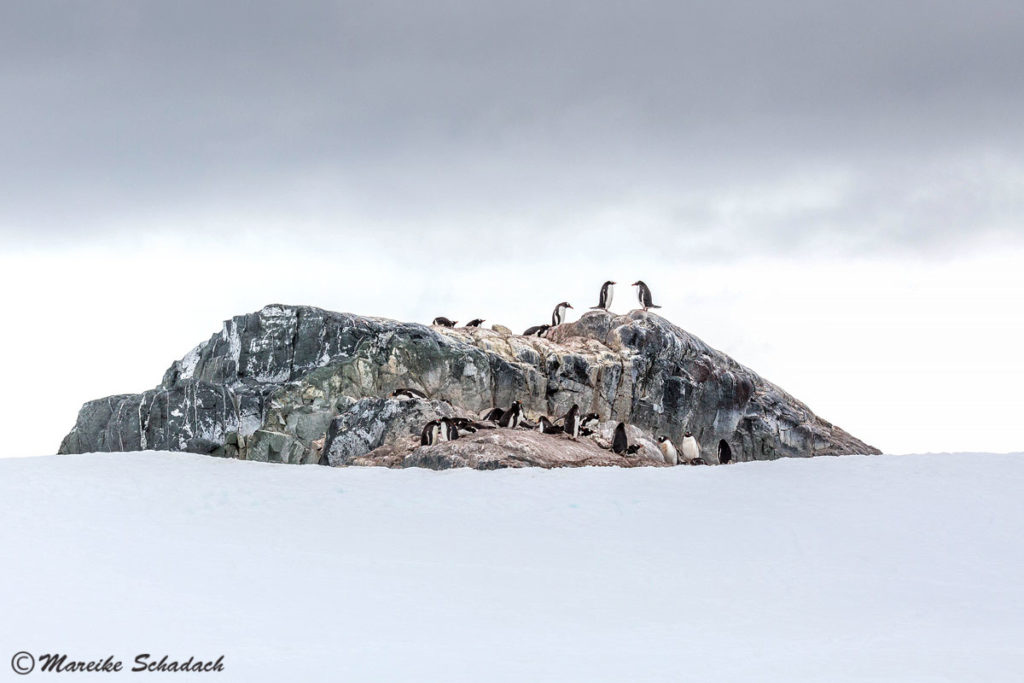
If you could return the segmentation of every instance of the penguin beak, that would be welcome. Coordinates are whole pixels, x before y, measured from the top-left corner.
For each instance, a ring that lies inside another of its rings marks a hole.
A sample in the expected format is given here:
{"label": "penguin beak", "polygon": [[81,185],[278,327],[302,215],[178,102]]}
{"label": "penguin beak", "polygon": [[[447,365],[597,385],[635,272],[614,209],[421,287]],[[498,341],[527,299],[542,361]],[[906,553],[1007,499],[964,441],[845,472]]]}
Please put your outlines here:
{"label": "penguin beak", "polygon": [[639,281],[637,282],[633,282],[631,286],[637,286],[639,285]]}

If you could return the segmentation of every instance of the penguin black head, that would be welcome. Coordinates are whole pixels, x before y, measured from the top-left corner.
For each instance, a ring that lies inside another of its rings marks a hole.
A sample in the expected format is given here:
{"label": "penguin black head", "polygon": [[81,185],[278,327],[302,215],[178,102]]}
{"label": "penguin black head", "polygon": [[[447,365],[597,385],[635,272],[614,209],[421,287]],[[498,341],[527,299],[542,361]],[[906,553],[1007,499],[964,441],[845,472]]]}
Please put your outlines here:
{"label": "penguin black head", "polygon": [[657,439],[658,443],[662,443],[668,440],[668,437],[664,436],[659,436]]}
{"label": "penguin black head", "polygon": [[689,437],[693,436],[691,432],[689,431],[688,431],[684,433],[684,437]]}
{"label": "penguin black head", "polygon": [[567,302],[564,301],[558,304],[559,307],[573,308],[573,306]]}
{"label": "penguin black head", "polygon": [[639,281],[639,280],[635,282],[630,286],[645,286],[645,282],[644,284],[643,281]]}
{"label": "penguin black head", "polygon": [[466,322],[466,327],[479,327],[486,319],[474,319],[467,323]]}
{"label": "penguin black head", "polygon": [[607,281],[603,284],[608,285],[613,285],[618,284],[614,281]]}

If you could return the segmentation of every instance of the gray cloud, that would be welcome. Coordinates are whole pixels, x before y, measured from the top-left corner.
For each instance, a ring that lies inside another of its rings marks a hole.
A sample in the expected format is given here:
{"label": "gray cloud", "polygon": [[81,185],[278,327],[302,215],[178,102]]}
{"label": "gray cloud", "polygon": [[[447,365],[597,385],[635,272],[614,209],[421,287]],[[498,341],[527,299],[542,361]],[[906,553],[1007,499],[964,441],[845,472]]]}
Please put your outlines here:
{"label": "gray cloud", "polygon": [[93,240],[127,229],[263,230],[258,218],[241,227],[209,216],[267,217],[318,234],[404,234],[424,226],[458,237],[514,225],[529,237],[593,227],[607,233],[632,220],[647,235],[704,244],[709,255],[724,241],[760,249],[829,247],[838,249],[949,248],[978,233],[1019,240],[1024,161],[1024,5],[1018,2],[729,2],[305,3],[300,7],[261,2],[7,2],[0,10],[0,176],[7,197],[0,207],[0,230],[8,241]]}

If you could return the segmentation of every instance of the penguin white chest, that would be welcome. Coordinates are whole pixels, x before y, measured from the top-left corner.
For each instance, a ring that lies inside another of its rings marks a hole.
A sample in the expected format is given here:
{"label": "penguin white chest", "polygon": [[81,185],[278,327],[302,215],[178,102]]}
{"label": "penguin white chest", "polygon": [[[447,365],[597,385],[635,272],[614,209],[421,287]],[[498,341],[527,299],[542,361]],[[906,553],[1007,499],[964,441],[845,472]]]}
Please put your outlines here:
{"label": "penguin white chest", "polygon": [[604,304],[605,309],[610,309],[613,301],[614,291],[614,286],[608,285],[606,300]]}
{"label": "penguin white chest", "polygon": [[682,455],[684,459],[689,462],[697,460],[700,456],[700,452],[699,445],[693,435],[688,437],[684,437],[682,444]]}
{"label": "penguin white chest", "polygon": [[678,452],[672,443],[666,440],[660,443],[659,445],[663,454],[666,464],[674,466],[678,464]]}

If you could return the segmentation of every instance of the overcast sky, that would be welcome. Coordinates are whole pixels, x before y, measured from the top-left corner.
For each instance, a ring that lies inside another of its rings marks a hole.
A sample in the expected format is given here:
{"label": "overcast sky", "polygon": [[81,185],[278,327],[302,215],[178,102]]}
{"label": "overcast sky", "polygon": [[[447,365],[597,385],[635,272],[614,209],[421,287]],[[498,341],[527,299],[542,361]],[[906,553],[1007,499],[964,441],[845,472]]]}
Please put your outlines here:
{"label": "overcast sky", "polygon": [[[0,3],[0,273],[7,318],[0,348],[9,365],[1,405],[8,424],[7,455],[53,452],[85,399],[152,388],[170,362],[218,329],[221,320],[277,301],[411,320],[482,317],[518,328],[543,321],[558,300],[593,306],[602,280],[647,280],[667,317],[791,392],[824,417],[886,451],[1021,450],[1024,322],[1024,2],[997,2],[404,2],[58,2]],[[626,291],[619,291],[616,309],[627,311]]]}

